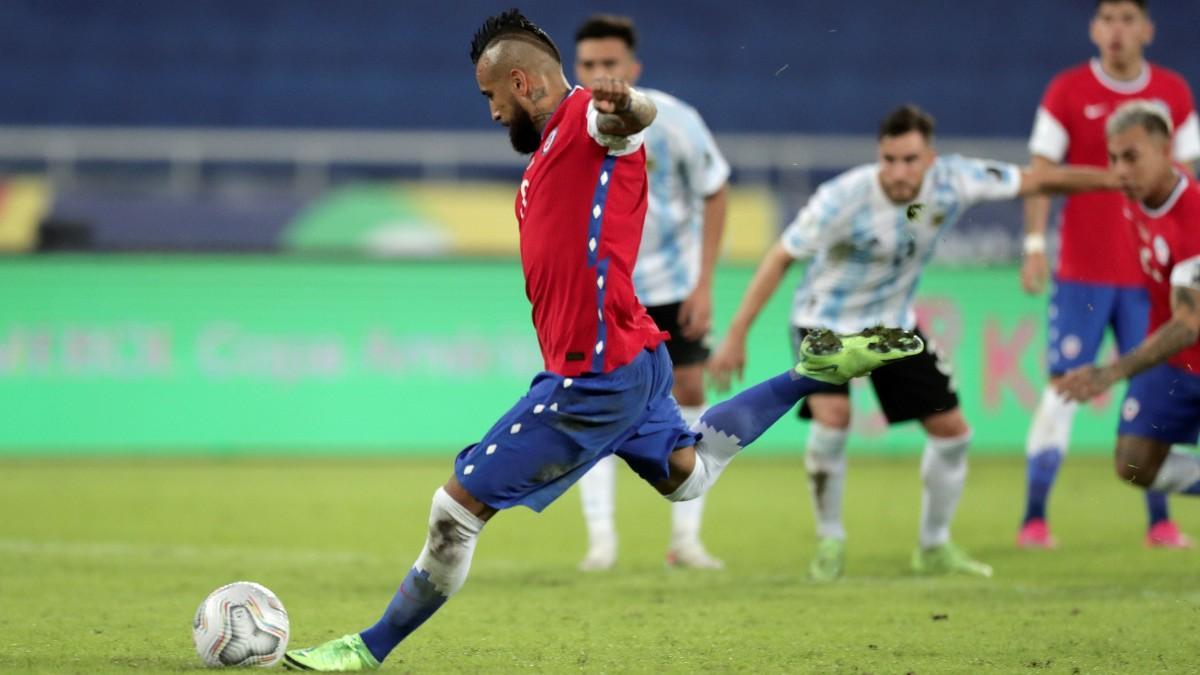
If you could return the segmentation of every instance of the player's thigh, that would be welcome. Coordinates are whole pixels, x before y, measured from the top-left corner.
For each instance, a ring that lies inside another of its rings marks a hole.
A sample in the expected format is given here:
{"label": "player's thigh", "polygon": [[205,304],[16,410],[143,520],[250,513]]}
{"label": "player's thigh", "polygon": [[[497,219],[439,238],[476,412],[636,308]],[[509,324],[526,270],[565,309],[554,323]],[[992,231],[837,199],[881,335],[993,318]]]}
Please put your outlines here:
{"label": "player's thigh", "polygon": [[1095,360],[1106,330],[1113,320],[1117,297],[1117,286],[1056,280],[1047,312],[1048,324],[1047,366],[1052,377],[1061,375],[1077,367],[1092,364]]}
{"label": "player's thigh", "polygon": [[913,420],[936,419],[939,423],[946,420],[953,421],[955,412],[960,408],[951,365],[938,348],[935,342],[924,336],[918,327],[917,332],[925,342],[927,348],[921,354],[886,365],[871,373],[870,378],[881,408],[890,425]]}
{"label": "player's thigh", "polygon": [[567,378],[553,373],[539,373],[528,392],[478,442],[464,449],[455,460],[455,480],[476,500],[498,510],[521,504],[539,512],[556,499],[598,461],[638,431],[640,421],[645,417],[650,403],[663,397],[674,406],[670,393],[670,363],[664,348],[653,352],[643,352],[633,362],[608,373]]}
{"label": "player's thigh", "polygon": [[1149,321],[1150,302],[1147,290],[1140,287],[1118,288],[1113,317],[1113,327],[1118,350],[1122,355],[1135,348],[1146,338]]}

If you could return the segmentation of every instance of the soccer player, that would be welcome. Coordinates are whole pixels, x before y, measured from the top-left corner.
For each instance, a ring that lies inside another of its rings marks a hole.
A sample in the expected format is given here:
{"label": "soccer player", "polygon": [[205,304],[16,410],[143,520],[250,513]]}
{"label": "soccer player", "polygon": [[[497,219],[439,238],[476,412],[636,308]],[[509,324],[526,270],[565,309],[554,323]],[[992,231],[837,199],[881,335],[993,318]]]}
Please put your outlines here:
{"label": "soccer player", "polygon": [[[655,89],[639,88],[657,107],[656,121],[644,132],[649,183],[647,215],[633,276],[635,293],[657,325],[672,336],[665,344],[673,365],[673,394],[688,425],[699,419],[705,403],[704,365],[710,353],[706,338],[711,327],[712,279],[725,221],[729,167],[698,111],[674,97]],[[635,26],[629,17],[598,14],[587,19],[577,30],[575,71],[578,82],[591,82],[600,77],[616,78],[636,86],[642,68],[635,55],[637,39]],[[579,482],[589,542],[588,551],[579,568],[586,570],[606,570],[616,563],[617,543],[614,521],[616,459],[610,456],[598,462]],[[706,551],[699,538],[704,496],[672,505],[671,537],[667,555],[668,565],[719,570],[724,564]]]}
{"label": "soccer player", "polygon": [[487,20],[472,41],[470,54],[480,92],[486,97],[493,120],[507,127],[514,150],[531,156],[515,200],[521,259],[545,371],[535,376],[528,392],[477,442],[459,453],[449,482],[434,492],[426,544],[376,625],[313,648],[288,651],[283,662],[292,669],[327,671],[374,669],[408,635],[440,608],[464,584],[477,539],[486,522],[500,510],[521,504],[540,512],[605,455],[617,454],[669,501],[691,500],[705,493],[737,452],[750,443],[807,394],[868,372],[883,363],[917,354],[923,346],[913,333],[889,328],[843,338],[825,332],[804,344],[801,365],[710,408],[690,430],[671,396],[671,366],[660,331],[633,294],[632,272],[645,219],[647,184],[643,131],[656,116],[654,102],[619,79],[600,78],[590,90],[567,85],[558,49],[547,34],[514,9]]}
{"label": "soccer player", "polygon": [[[879,127],[878,163],[854,168],[822,185],[762,261],[710,367],[720,386],[726,386],[731,373],[742,373],[746,359],[745,341],[751,325],[795,259],[810,261],[804,280],[796,291],[792,314],[793,344],[798,346],[815,328],[850,333],[878,323],[916,328],[912,301],[922,269],[934,253],[938,239],[975,203],[1032,194],[1115,188],[1115,179],[1105,170],[1051,167],[1024,170],[1014,165],[957,156],[937,157],[933,146],[934,120],[917,106],[906,105],[889,114]],[[871,381],[889,424],[918,419],[928,435],[920,470],[924,482],[918,546],[911,560],[918,573],[959,573],[990,577],[992,568],[971,558],[950,541],[949,527],[966,478],[966,454],[971,434],[960,409],[949,367],[931,345],[922,355],[872,373]],[[812,419],[805,458],[816,513],[818,546],[809,571],[814,580],[829,581],[842,576],[846,536],[841,516],[846,444],[851,413],[848,386],[812,395],[805,400],[800,415]]]}
{"label": "soccer player", "polygon": [[[1040,400],[1027,436],[1027,502],[1016,544],[1031,548],[1054,548],[1055,542],[1046,521],[1046,502],[1068,444],[1077,405],[1056,395],[1053,384],[1068,370],[1094,362],[1106,328],[1111,327],[1119,353],[1127,353],[1145,333],[1149,306],[1136,254],[1135,236],[1121,217],[1122,196],[1114,191],[1069,197],[1062,214],[1057,268],[1048,314],[1048,366],[1050,381]],[[1100,0],[1089,30],[1101,56],[1058,75],[1050,84],[1038,109],[1030,143],[1034,168],[1066,161],[1073,164],[1107,166],[1104,121],[1121,102],[1137,98],[1155,98],[1168,107],[1175,129],[1173,155],[1179,162],[1191,162],[1200,157],[1200,130],[1189,87],[1177,73],[1146,61],[1142,53],[1154,35],[1145,0]],[[1047,268],[1045,231],[1049,212],[1048,197],[1029,197],[1025,203],[1026,239],[1021,281],[1026,293],[1040,293],[1046,282]],[[1191,541],[1169,519],[1165,495],[1146,492],[1149,521],[1146,543],[1151,546],[1188,547]]]}
{"label": "soccer player", "polygon": [[1098,368],[1090,363],[1072,370],[1055,384],[1064,399],[1081,402],[1102,393],[1120,379],[1130,379],[1122,407],[1115,453],[1116,472],[1121,479],[1150,490],[1200,495],[1200,455],[1195,452],[1200,429],[1200,186],[1173,164],[1172,123],[1158,101],[1134,101],[1123,104],[1107,121],[1108,153],[1128,200],[1119,210],[1137,240],[1137,255],[1150,298],[1149,335],[1115,362]]}

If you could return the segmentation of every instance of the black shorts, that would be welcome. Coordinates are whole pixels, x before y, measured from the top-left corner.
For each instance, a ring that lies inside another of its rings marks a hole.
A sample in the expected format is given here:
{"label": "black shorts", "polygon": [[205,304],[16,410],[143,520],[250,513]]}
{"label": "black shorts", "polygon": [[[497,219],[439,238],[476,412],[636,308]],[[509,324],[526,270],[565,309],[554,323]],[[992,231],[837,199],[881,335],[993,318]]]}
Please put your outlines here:
{"label": "black shorts", "polygon": [[646,308],[648,313],[660,329],[668,332],[671,337],[666,343],[668,353],[674,366],[679,367],[705,363],[708,359],[710,354],[708,334],[697,340],[692,340],[682,337],[678,319],[681,303],[670,303]]}
{"label": "black shorts", "polygon": [[[959,404],[949,364],[942,359],[937,350],[918,328],[915,332],[925,341],[926,349],[919,355],[880,367],[869,375],[881,408],[889,424],[895,424],[915,419],[919,420],[957,408]],[[798,346],[809,329],[792,327],[791,332],[793,352],[798,361]],[[849,384],[844,384],[820,393],[840,393],[849,396]],[[800,418],[811,419],[811,412],[805,400],[799,410]]]}

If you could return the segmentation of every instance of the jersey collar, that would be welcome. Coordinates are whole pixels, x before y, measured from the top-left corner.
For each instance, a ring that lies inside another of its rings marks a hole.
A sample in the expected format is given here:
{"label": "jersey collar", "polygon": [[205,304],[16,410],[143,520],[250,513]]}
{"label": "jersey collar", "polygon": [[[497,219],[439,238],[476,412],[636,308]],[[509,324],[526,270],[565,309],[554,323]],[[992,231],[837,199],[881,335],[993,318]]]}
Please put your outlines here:
{"label": "jersey collar", "polygon": [[1176,185],[1166,200],[1160,207],[1152,209],[1147,207],[1144,202],[1139,201],[1139,206],[1146,215],[1152,218],[1160,218],[1172,209],[1178,200],[1187,188],[1189,181],[1188,177],[1177,170],[1173,170],[1178,179]]}
{"label": "jersey collar", "polygon": [[1118,94],[1135,94],[1141,91],[1149,84],[1151,77],[1151,68],[1149,63],[1143,59],[1141,72],[1132,80],[1124,81],[1113,78],[1104,71],[1099,58],[1092,58],[1089,63],[1092,73],[1102,86]]}

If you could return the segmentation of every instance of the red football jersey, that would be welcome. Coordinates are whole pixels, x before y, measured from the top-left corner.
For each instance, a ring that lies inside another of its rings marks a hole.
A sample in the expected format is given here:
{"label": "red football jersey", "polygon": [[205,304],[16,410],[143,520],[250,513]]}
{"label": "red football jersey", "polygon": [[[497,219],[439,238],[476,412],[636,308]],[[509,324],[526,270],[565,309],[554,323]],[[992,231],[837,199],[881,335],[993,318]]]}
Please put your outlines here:
{"label": "red football jersey", "polygon": [[[1200,283],[1200,240],[1200,185],[1180,173],[1180,181],[1168,200],[1159,208],[1151,210],[1143,204],[1126,200],[1122,213],[1134,225],[1129,229],[1135,233],[1139,248],[1137,258],[1140,262],[1151,303],[1149,331],[1154,332],[1172,317],[1171,302],[1172,284],[1193,286]],[[1200,375],[1200,341],[1173,356],[1168,362],[1174,367]]]}
{"label": "red football jersey", "polygon": [[520,234],[520,252],[533,319],[546,370],[566,376],[609,371],[630,363],[644,348],[654,349],[669,336],[658,328],[635,296],[631,276],[641,239],[647,206],[647,181],[644,150],[638,138],[624,139],[604,137],[596,130],[590,91],[577,87],[560,104],[543,130],[541,147],[532,154],[515,201]]}
{"label": "red football jersey", "polygon": [[[1140,76],[1132,81],[1116,81],[1104,73],[1097,58],[1089,63],[1066,70],[1051,82],[1041,102],[1030,143],[1031,152],[1058,162],[1103,167],[1108,165],[1107,143],[1105,125],[1108,117],[1121,103],[1134,99],[1153,99],[1166,107],[1175,126],[1175,157],[1187,163],[1200,157],[1200,130],[1189,86],[1178,74],[1168,69],[1146,63]],[[1120,217],[1124,198],[1117,192],[1075,194],[1067,199],[1062,214],[1057,275],[1062,280],[1131,286],[1142,284],[1142,272],[1133,253],[1136,243],[1131,232]]]}

